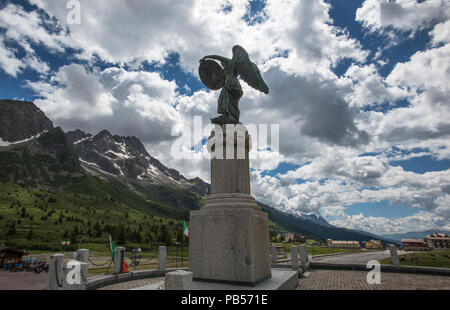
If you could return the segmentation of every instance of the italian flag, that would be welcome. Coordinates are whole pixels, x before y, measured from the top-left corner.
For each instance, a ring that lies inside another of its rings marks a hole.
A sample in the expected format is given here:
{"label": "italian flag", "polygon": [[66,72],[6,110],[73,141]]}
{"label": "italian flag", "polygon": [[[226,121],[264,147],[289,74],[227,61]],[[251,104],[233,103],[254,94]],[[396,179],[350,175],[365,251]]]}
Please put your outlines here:
{"label": "italian flag", "polygon": [[187,224],[185,220],[183,223],[183,234],[188,237],[188,240],[190,236],[189,235],[189,229]]}
{"label": "italian flag", "polygon": [[[110,243],[110,247],[112,258],[113,263],[114,261],[114,259],[116,247],[112,239],[111,235],[109,235]],[[125,259],[124,258],[123,267],[123,272],[127,272],[129,268],[129,264],[127,263]]]}
{"label": "italian flag", "polygon": [[112,238],[110,234],[109,236],[110,244],[110,248],[112,257],[112,261],[114,261],[115,251],[116,247],[113,241],[112,242]]}

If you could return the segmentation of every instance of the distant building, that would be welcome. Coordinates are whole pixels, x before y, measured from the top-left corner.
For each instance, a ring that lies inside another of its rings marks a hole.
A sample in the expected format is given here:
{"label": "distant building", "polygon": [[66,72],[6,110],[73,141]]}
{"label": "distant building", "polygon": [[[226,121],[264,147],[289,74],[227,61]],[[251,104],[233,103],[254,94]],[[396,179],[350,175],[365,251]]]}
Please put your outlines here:
{"label": "distant building", "polygon": [[356,249],[360,249],[360,243],[357,241],[338,241],[330,239],[327,239],[327,246],[333,248],[337,248]]}
{"label": "distant building", "polygon": [[383,247],[383,245],[381,241],[379,240],[370,240],[365,242],[365,248],[368,249],[382,249]]}
{"label": "distant building", "polygon": [[425,239],[402,239],[403,249],[406,250],[417,251],[424,250],[428,250],[429,248],[427,244],[424,240]]}
{"label": "distant building", "polygon": [[433,233],[422,239],[402,239],[403,248],[406,250],[421,250],[442,249],[446,249],[450,248],[450,238],[447,234],[441,233]]}
{"label": "distant building", "polygon": [[282,234],[278,234],[277,237],[278,239],[282,239],[287,242],[298,242],[302,243],[306,242],[306,238],[304,236],[289,232],[288,233]]}
{"label": "distant building", "polygon": [[444,248],[446,249],[450,248],[450,238],[447,234],[441,233],[433,233],[424,238],[424,242],[426,243],[429,248],[440,249]]}
{"label": "distant building", "polygon": [[27,254],[23,251],[21,251],[9,248],[0,248],[0,266],[5,270],[9,270],[14,271],[16,267],[17,264],[21,264],[22,262],[22,257]]}

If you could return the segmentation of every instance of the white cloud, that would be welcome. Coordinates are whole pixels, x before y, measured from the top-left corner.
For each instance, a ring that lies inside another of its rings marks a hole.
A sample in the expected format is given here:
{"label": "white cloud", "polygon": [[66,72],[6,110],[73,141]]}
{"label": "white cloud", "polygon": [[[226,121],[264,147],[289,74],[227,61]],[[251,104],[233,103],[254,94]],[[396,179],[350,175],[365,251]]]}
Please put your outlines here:
{"label": "white cloud", "polygon": [[402,31],[415,30],[427,27],[433,23],[444,21],[450,17],[450,6],[448,1],[442,0],[429,0],[420,2],[416,0],[398,0],[394,1],[386,0],[365,0],[361,7],[356,11],[356,20],[362,22],[367,27],[373,30],[381,30],[390,26]]}
{"label": "white cloud", "polygon": [[20,72],[21,71],[22,63],[19,59],[16,58],[13,51],[5,46],[3,40],[0,39],[0,67],[8,74],[14,77],[16,77],[19,71]]}
{"label": "white cloud", "polygon": [[433,45],[437,45],[440,43],[450,43],[450,20],[447,20],[446,22],[438,24],[435,27],[431,32],[432,40]]}
{"label": "white cloud", "polygon": [[378,72],[374,64],[363,66],[354,65],[350,66],[345,74],[349,79],[353,85],[353,91],[348,94],[346,98],[351,104],[352,106],[361,107],[371,105],[376,103],[381,104],[385,102],[395,102],[395,101],[406,97],[407,92],[395,85],[393,86],[388,86]]}
{"label": "white cloud", "polygon": [[40,94],[45,99],[38,99],[34,102],[39,106],[52,118],[58,123],[60,119],[72,119],[87,120],[98,116],[111,115],[112,111],[111,106],[115,100],[112,95],[105,90],[94,73],[90,73],[81,65],[75,64],[61,67],[58,72],[54,75],[49,83],[45,82],[29,82],[29,86]]}
{"label": "white cloud", "polygon": [[450,96],[450,88],[448,82],[450,78],[450,65],[447,60],[450,56],[450,43],[443,46],[416,53],[408,62],[397,64],[386,80],[388,84],[398,86],[408,91],[408,98],[411,105],[410,107],[396,109],[388,112],[385,118],[382,119],[378,127],[378,134],[388,141],[397,142],[411,140],[411,142],[416,142],[426,140],[430,140],[450,135],[450,111],[448,103],[448,99]]}
{"label": "white cloud", "polygon": [[[9,4],[0,10],[0,29],[4,30],[1,35],[0,40],[0,67],[8,74],[15,77],[25,69],[29,68],[39,73],[41,77],[45,77],[50,70],[48,64],[40,59],[36,54],[31,44],[39,45],[43,45],[50,51],[54,53],[64,51],[64,43],[67,39],[66,34],[51,33],[46,28],[53,28],[57,27],[54,23],[45,19],[37,12],[26,12],[19,6]],[[5,44],[7,42],[17,44],[17,48],[7,48]],[[23,48],[25,56],[18,56],[18,47]]]}
{"label": "white cloud", "polygon": [[346,215],[344,209],[333,214],[338,219],[331,221],[331,224],[352,229],[365,230],[373,233],[382,234],[401,233],[413,231],[419,231],[428,230],[431,228],[435,228],[444,230],[448,230],[450,227],[448,224],[447,217],[440,214],[436,214],[428,212],[422,212],[409,216],[401,218],[391,219],[384,217],[364,216],[362,213],[354,215]]}
{"label": "white cloud", "polygon": [[115,68],[108,68],[101,72],[89,72],[81,65],[73,64],[68,66],[64,66],[52,77],[50,82],[29,82],[30,86],[44,98],[38,99],[34,102],[57,124],[68,130],[80,128],[95,133],[103,129],[109,129],[113,134],[134,135],[142,139],[144,143],[157,142],[174,139],[170,136],[172,126],[182,120],[174,107],[176,96],[176,84],[162,79],[157,73],[141,72],[128,72],[123,69]]}
{"label": "white cloud", "polygon": [[[45,45],[51,52],[63,52],[65,45],[69,43],[68,38],[64,32],[56,30],[58,26],[55,22],[45,18],[36,11],[27,12],[20,6],[11,4],[7,4],[0,12],[0,27],[5,29],[4,36],[10,40],[12,40],[24,48],[29,53],[33,53],[34,50],[31,44]],[[52,31],[47,30],[52,28]]]}

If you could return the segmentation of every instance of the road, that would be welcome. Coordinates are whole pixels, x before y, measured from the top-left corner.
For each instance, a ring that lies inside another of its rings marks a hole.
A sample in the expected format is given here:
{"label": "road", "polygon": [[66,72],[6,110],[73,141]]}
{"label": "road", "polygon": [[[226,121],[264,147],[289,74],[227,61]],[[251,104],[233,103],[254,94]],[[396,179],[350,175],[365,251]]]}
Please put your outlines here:
{"label": "road", "polygon": [[[390,253],[387,249],[386,251],[362,252],[353,253],[349,254],[345,254],[341,256],[336,256],[326,257],[319,259],[312,259],[311,256],[309,258],[310,262],[323,262],[332,263],[367,264],[368,261],[373,260],[381,260],[390,257]],[[400,255],[407,253],[401,250],[397,252]]]}

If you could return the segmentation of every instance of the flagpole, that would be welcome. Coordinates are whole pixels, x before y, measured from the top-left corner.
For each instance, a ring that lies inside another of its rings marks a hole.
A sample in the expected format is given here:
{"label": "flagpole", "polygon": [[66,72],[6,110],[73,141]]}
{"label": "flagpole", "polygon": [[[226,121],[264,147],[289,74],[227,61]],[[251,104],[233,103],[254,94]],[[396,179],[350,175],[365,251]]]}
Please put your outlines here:
{"label": "flagpole", "polygon": [[106,275],[113,261],[111,260],[108,267],[107,268],[106,272],[105,270],[105,275]]}
{"label": "flagpole", "polygon": [[182,230],[183,229],[181,237],[182,237],[181,240],[181,268],[183,268],[183,259],[184,253],[183,249],[184,233],[184,224],[183,226]]}

